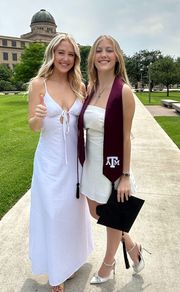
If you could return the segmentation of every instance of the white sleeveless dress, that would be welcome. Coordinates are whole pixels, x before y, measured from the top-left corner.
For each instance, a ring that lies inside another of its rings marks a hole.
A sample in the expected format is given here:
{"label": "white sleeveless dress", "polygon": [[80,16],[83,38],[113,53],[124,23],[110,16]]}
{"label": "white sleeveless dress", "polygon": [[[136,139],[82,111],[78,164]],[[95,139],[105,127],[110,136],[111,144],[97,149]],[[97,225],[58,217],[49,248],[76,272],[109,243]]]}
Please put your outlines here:
{"label": "white sleeveless dress", "polygon": [[[83,165],[83,170],[82,174],[81,187],[80,189],[82,194],[86,195],[88,198],[102,204],[107,202],[111,192],[111,181],[103,175],[102,170],[103,172],[103,149],[104,131],[104,127],[105,109],[97,106],[92,105],[88,105],[84,114],[84,126],[86,130],[86,148],[85,161]],[[136,191],[136,186],[134,178],[131,172],[131,191],[133,195]],[[118,183],[118,179],[115,183],[116,187]]]}
{"label": "white sleeveless dress", "polygon": [[[77,99],[68,112],[64,111],[52,98],[48,93],[47,89],[44,97],[44,101],[47,107],[47,116],[44,120],[38,145],[35,154],[31,193],[30,226],[30,242],[29,252],[32,265],[32,272],[35,274],[47,274],[48,276],[50,285],[54,286],[63,282],[68,278],[85,263],[93,248],[92,241],[90,215],[86,199],[82,194],[78,200],[76,196],[77,170],[77,119],[81,109],[82,105],[81,101]],[[59,120],[63,116],[63,125]]]}

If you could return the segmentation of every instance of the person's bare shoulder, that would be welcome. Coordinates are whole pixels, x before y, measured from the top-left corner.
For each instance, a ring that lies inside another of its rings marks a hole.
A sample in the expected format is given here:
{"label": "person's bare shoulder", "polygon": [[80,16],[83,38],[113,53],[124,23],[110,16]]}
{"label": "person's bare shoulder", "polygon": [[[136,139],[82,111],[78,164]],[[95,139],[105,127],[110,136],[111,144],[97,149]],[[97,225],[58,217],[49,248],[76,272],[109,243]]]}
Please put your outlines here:
{"label": "person's bare shoulder", "polygon": [[122,93],[123,97],[133,99],[134,101],[134,96],[133,92],[131,88],[128,84],[124,84],[123,86]]}
{"label": "person's bare shoulder", "polygon": [[42,78],[34,78],[31,82],[29,88],[29,93],[28,95],[29,103],[35,106],[35,105],[40,103],[41,101],[42,96],[46,95],[45,94],[45,90],[44,79]]}
{"label": "person's bare shoulder", "polygon": [[128,108],[130,109],[131,107],[134,111],[135,107],[135,101],[133,92],[129,85],[125,84],[123,86],[122,95],[123,105],[124,109]]}
{"label": "person's bare shoulder", "polygon": [[37,77],[39,78],[35,78],[31,81],[30,86],[30,92],[33,91],[39,91],[37,92],[42,91],[44,91],[44,79],[41,77]]}
{"label": "person's bare shoulder", "polygon": [[133,94],[132,90],[130,86],[128,84],[124,83],[123,88],[123,92],[126,94]]}

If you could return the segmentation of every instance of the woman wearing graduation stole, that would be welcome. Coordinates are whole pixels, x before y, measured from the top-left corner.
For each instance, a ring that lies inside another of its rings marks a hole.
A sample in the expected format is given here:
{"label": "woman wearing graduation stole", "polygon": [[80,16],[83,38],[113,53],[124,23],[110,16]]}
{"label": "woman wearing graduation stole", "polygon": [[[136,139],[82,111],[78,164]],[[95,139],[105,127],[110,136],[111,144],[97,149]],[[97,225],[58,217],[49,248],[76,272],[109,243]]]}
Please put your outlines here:
{"label": "woman wearing graduation stole", "polygon": [[[114,183],[117,193],[117,198],[118,202],[123,202],[129,198],[135,191],[135,184],[130,169],[131,145],[131,138],[130,140],[132,122],[135,109],[135,103],[133,94],[129,84],[122,52],[116,40],[110,36],[100,36],[95,42],[91,48],[88,60],[88,71],[89,75],[88,96],[85,101],[78,121],[79,133],[78,146],[80,162],[83,166],[82,178],[80,188],[81,193],[87,197],[91,214],[95,219],[99,218],[96,212],[96,207],[100,204],[106,204],[111,193],[112,183]],[[121,241],[124,239],[127,252],[132,260],[134,272],[139,273],[144,267],[144,260],[142,256],[142,248],[140,244],[133,242],[128,234],[118,230],[107,227],[107,247],[105,255],[101,265],[98,271],[91,280],[90,284],[100,284],[109,280],[112,271],[115,271],[115,255]],[[86,145],[84,148],[84,128],[86,131]]]}

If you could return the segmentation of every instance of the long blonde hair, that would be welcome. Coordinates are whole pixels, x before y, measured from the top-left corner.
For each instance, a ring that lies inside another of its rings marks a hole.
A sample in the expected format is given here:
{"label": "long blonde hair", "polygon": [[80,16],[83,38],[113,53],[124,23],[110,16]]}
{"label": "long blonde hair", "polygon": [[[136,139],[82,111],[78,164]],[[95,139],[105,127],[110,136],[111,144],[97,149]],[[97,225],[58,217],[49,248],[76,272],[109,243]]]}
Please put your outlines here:
{"label": "long blonde hair", "polygon": [[[80,69],[80,59],[81,61],[80,55],[80,51],[78,46],[74,39],[71,35],[64,33],[58,33],[50,42],[47,47],[45,51],[43,62],[43,63],[39,70],[37,74],[32,80],[36,78],[42,77],[46,79],[52,74],[54,67],[54,54],[55,50],[59,43],[63,40],[68,40],[72,45],[74,49],[75,57],[74,65],[68,73],[68,80],[70,84],[72,90],[77,94],[79,94],[81,90],[82,82],[82,77]],[[31,86],[31,82],[30,81],[30,84]]]}
{"label": "long blonde hair", "polygon": [[97,70],[95,66],[95,56],[97,47],[102,40],[105,39],[110,40],[112,43],[117,60],[115,65],[114,72],[115,76],[120,78],[126,83],[129,85],[130,85],[125,66],[125,64],[122,51],[118,43],[112,36],[106,35],[102,35],[98,37],[92,46],[89,53],[88,60],[88,69],[89,87],[89,91],[98,89],[97,88],[98,82],[98,75]]}

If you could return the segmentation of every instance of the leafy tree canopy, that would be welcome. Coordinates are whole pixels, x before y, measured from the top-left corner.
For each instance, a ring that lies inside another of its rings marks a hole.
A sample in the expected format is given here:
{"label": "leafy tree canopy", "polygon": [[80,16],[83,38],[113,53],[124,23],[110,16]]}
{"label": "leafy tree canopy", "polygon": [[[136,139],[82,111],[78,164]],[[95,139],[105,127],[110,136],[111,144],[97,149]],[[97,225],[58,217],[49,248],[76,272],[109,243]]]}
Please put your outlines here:
{"label": "leafy tree canopy", "polygon": [[127,72],[131,83],[133,84],[131,85],[136,85],[139,80],[140,82],[142,77],[142,82],[147,84],[148,82],[148,66],[152,63],[161,58],[162,58],[162,55],[160,51],[158,50],[151,51],[145,50],[141,50],[133,55],[132,57],[125,57],[125,60]]}
{"label": "leafy tree canopy", "polygon": [[80,46],[81,62],[81,70],[84,81],[85,82],[87,82],[88,78],[87,69],[87,63],[88,55],[90,50],[90,46]]}
{"label": "leafy tree canopy", "polygon": [[178,62],[174,60],[171,56],[165,56],[155,62],[151,65],[151,74],[153,79],[156,84],[163,84],[167,89],[167,97],[169,94],[169,86],[174,84],[178,83],[179,79],[179,69]]}
{"label": "leafy tree canopy", "polygon": [[21,57],[21,62],[17,65],[16,66],[14,72],[14,80],[17,81],[22,81],[25,83],[29,81],[30,79],[36,75],[42,63],[45,50],[46,46],[44,44],[40,43],[33,43],[31,44],[25,48],[24,52]]}
{"label": "leafy tree canopy", "polygon": [[0,81],[4,80],[5,81],[10,81],[13,73],[11,69],[6,65],[4,64],[0,64]]}

